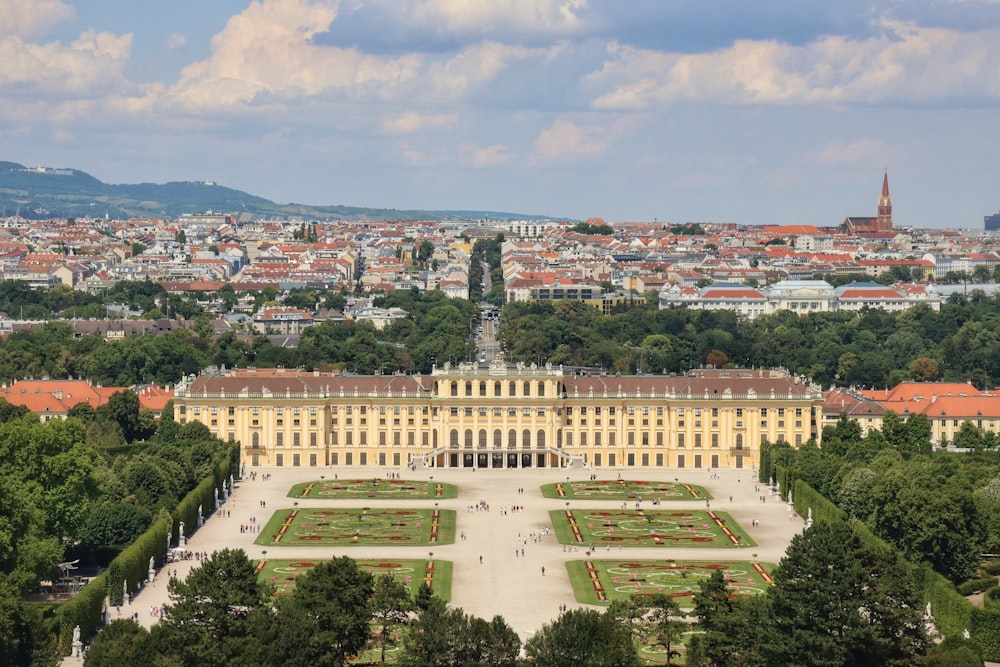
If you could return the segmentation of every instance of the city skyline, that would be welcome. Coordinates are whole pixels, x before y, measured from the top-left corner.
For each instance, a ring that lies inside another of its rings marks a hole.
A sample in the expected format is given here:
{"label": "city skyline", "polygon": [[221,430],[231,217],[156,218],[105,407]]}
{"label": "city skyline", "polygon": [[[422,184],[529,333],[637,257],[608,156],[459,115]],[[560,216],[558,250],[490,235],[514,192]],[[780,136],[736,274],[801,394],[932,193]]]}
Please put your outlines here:
{"label": "city skyline", "polygon": [[283,203],[330,204],[403,209],[498,210],[581,219],[688,221],[836,226],[847,216],[874,215],[884,169],[890,173],[896,226],[982,228],[984,216],[1000,210],[995,112],[1000,94],[1000,3],[993,0],[953,0],[918,6],[850,1],[823,7],[776,2],[703,4],[590,0],[428,0],[400,3],[387,0],[229,0],[142,5],[122,2],[86,3],[76,0],[10,0],[0,16],[0,50],[9,64],[0,79],[0,159],[31,165],[79,168],[108,183],[208,180]]}

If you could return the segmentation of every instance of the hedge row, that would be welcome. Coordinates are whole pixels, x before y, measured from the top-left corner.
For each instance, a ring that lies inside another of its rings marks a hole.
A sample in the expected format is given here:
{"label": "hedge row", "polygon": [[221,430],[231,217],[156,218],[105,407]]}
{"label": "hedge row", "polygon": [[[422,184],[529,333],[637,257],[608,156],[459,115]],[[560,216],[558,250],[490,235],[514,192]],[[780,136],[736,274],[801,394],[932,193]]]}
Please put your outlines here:
{"label": "hedge row", "polygon": [[88,637],[103,624],[103,602],[106,595],[112,605],[122,604],[125,591],[124,581],[128,586],[128,592],[133,592],[148,578],[149,562],[152,557],[155,566],[160,567],[166,562],[167,548],[167,536],[171,535],[171,545],[177,545],[178,521],[183,520],[192,533],[197,526],[198,505],[207,505],[210,512],[214,507],[214,488],[220,488],[238,464],[239,449],[234,446],[228,456],[220,460],[211,477],[207,477],[178,503],[173,515],[163,510],[156,517],[150,527],[110,563],[107,570],[84,586],[78,594],[59,607],[59,646],[64,655],[70,655],[73,630],[79,624],[82,637]]}
{"label": "hedge row", "polygon": [[808,517],[810,508],[812,512],[813,521],[824,521],[832,523],[841,522],[847,520],[847,514],[824,496],[813,489],[802,480],[795,480],[793,484],[793,504],[796,512],[803,517]]}
{"label": "hedge row", "polygon": [[[986,616],[979,618],[985,613],[976,608],[956,590],[955,586],[944,577],[926,565],[915,565],[905,560],[910,566],[912,580],[923,601],[930,602],[937,629],[946,637],[962,637],[965,630],[970,631],[973,640],[981,649],[985,660],[1000,660],[1000,613],[988,612]],[[847,520],[847,515],[824,496],[818,493],[802,480],[794,480],[793,501],[797,513],[806,517],[809,507],[813,507],[813,520],[842,521]],[[867,525],[857,519],[850,519],[855,532],[863,542],[877,549],[896,551],[893,547],[873,533]],[[788,480],[788,473],[783,466],[775,466],[775,473],[779,480]]]}
{"label": "hedge row", "polygon": [[974,608],[968,600],[957,592],[954,585],[942,575],[926,565],[919,565],[912,568],[912,577],[925,602],[930,602],[933,615],[937,629],[946,637],[961,637],[966,629],[972,632],[972,619]]}
{"label": "hedge row", "polygon": [[1000,602],[1000,587],[994,585],[994,586],[986,591],[983,599],[985,608],[994,610],[996,611]]}
{"label": "hedge row", "polygon": [[956,586],[956,589],[959,594],[965,596],[984,591],[997,585],[997,580],[995,576],[980,577],[966,581]]}
{"label": "hedge row", "polygon": [[971,634],[973,642],[977,645],[985,661],[996,661],[1000,656],[1000,613],[991,609],[980,609],[974,608],[972,613]]}

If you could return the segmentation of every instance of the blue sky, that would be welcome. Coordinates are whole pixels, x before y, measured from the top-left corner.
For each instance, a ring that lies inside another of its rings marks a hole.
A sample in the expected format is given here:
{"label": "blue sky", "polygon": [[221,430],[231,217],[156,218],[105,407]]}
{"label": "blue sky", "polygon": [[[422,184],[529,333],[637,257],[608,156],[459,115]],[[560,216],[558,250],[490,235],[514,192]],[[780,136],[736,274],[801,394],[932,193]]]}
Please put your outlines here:
{"label": "blue sky", "polygon": [[884,169],[888,169],[896,225],[982,229],[983,216],[1000,208],[1000,0],[931,0],[924,2],[815,2],[799,0],[352,0],[3,0],[0,20],[0,160],[81,169],[111,184],[206,179],[278,201],[410,209],[483,209],[613,221],[641,220],[836,225],[847,215],[874,215]]}

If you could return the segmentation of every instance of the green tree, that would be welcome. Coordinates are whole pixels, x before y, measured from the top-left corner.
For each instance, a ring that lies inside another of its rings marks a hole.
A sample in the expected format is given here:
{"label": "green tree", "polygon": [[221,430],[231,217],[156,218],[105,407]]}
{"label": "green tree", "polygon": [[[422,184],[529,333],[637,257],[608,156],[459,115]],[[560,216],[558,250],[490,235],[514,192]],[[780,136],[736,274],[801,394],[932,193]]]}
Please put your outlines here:
{"label": "green tree", "polygon": [[256,641],[251,631],[253,627],[252,616],[269,605],[270,588],[259,583],[255,567],[242,549],[226,549],[214,553],[191,571],[185,580],[171,578],[168,584],[168,591],[171,602],[164,606],[164,617],[152,632],[156,649],[179,657],[183,665],[241,667],[246,664],[246,657],[255,647]]}
{"label": "green tree", "polygon": [[148,509],[129,503],[117,503],[113,504],[105,502],[91,506],[79,533],[79,537],[84,543],[97,546],[112,545],[128,545],[147,529],[152,515]]}
{"label": "green tree", "polygon": [[666,659],[666,665],[671,665],[671,659],[681,654],[674,648],[680,644],[681,637],[687,628],[687,624],[681,619],[682,615],[679,605],[669,596],[659,593],[650,596],[647,617],[649,624],[650,636],[654,641],[650,643],[662,648]]}
{"label": "green tree", "polygon": [[434,244],[428,240],[424,240],[419,245],[417,251],[417,261],[426,263],[425,262],[429,261],[434,251]]}
{"label": "green tree", "polygon": [[819,521],[794,538],[774,573],[775,586],[771,591],[772,626],[769,633],[772,640],[763,647],[770,664],[840,667],[847,665],[879,665],[904,667],[916,664],[926,650],[927,640],[923,630],[920,601],[914,590],[905,566],[896,554],[877,550],[863,543],[848,524]]}
{"label": "green tree", "polygon": [[308,643],[303,648],[313,660],[325,665],[345,665],[349,656],[355,655],[363,649],[370,638],[372,613],[369,601],[374,591],[373,576],[360,569],[352,558],[344,556],[321,563],[296,580],[296,586],[290,601],[290,606],[302,612],[301,619],[309,636]]}
{"label": "green tree", "polygon": [[578,667],[631,667],[640,663],[630,630],[613,615],[588,609],[577,609],[561,614],[557,620],[545,625],[530,638],[526,644],[527,657],[538,667],[564,667],[571,665]]}
{"label": "green tree", "polygon": [[375,643],[380,651],[380,661],[384,664],[387,649],[397,645],[397,630],[409,621],[411,611],[414,607],[405,584],[396,580],[390,575],[384,575],[376,578],[372,595],[369,601],[371,622],[377,629]]}
{"label": "green tree", "polygon": [[0,398],[0,423],[4,423],[18,419],[19,419],[30,412],[25,406],[17,406],[10,404],[5,398]]}
{"label": "green tree", "polygon": [[116,619],[97,634],[91,643],[84,657],[84,665],[88,667],[131,667],[148,662],[149,656],[150,633],[132,619]]}
{"label": "green tree", "polygon": [[704,664],[729,667],[763,666],[767,664],[760,655],[760,649],[767,622],[766,596],[755,596],[751,598],[737,598],[732,592],[721,570],[714,570],[709,578],[699,582],[699,591],[695,597],[695,614],[698,618],[700,634],[694,635],[688,654],[688,664],[700,666]]}
{"label": "green tree", "polygon": [[438,598],[434,597],[411,626],[404,643],[405,648],[398,664],[411,667],[423,667],[431,665],[438,667],[490,666],[503,667],[516,665],[521,642],[516,634],[500,616],[495,616],[490,622],[467,615],[460,609],[451,609]]}
{"label": "green tree", "polygon": [[137,394],[130,390],[122,390],[112,394],[105,405],[100,406],[97,410],[99,416],[103,416],[116,423],[121,427],[122,433],[127,442],[131,443],[139,434],[139,418],[140,404]]}
{"label": "green tree", "polygon": [[957,448],[977,450],[983,446],[983,433],[971,421],[965,420],[961,424],[959,429],[954,438],[954,446]]}

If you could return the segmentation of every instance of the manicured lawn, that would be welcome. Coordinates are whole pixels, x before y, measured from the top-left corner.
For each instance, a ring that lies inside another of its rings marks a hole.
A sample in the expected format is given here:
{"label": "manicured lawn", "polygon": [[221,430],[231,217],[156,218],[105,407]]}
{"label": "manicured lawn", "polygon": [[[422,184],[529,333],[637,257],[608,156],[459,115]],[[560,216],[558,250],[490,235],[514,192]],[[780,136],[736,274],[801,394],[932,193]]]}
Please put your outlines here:
{"label": "manicured lawn", "polygon": [[543,496],[547,498],[559,498],[584,500],[645,501],[657,501],[711,500],[711,495],[702,487],[688,484],[678,481],[614,480],[578,480],[542,485]]}
{"label": "manicured lawn", "polygon": [[[446,601],[450,601],[452,578],[452,565],[451,561],[423,558],[419,559],[360,559],[355,561],[359,568],[378,576],[390,574],[397,580],[406,584],[412,597],[416,593],[421,583],[426,581],[436,596]],[[273,584],[278,595],[291,593],[295,586],[295,579],[322,561],[296,561],[284,559],[268,559],[257,562],[257,570],[261,581]]]}
{"label": "manicured lawn", "polygon": [[746,561],[700,561],[596,559],[569,561],[566,564],[577,602],[589,604],[606,604],[615,599],[624,599],[634,595],[648,595],[663,593],[672,596],[682,609],[691,610],[694,606],[694,596],[700,591],[699,582],[709,578],[714,570],[722,570],[733,596],[762,594],[771,584],[770,572],[775,567],[771,564]]}
{"label": "manicured lawn", "polygon": [[375,500],[394,499],[450,499],[458,497],[457,485],[431,481],[389,480],[378,478],[363,478],[365,479],[321,480],[294,485],[289,492],[288,497],[314,499],[371,499]]}
{"label": "manicured lawn", "polygon": [[455,510],[372,508],[300,508],[280,510],[274,513],[256,540],[256,544],[271,546],[430,546],[453,543],[455,535]]}
{"label": "manicured lawn", "polygon": [[684,510],[630,509],[600,510],[569,509],[549,511],[559,543],[572,545],[593,546],[598,552],[608,547],[644,546],[683,547],[748,547],[757,545],[726,513],[706,510]]}

